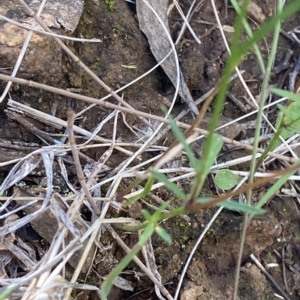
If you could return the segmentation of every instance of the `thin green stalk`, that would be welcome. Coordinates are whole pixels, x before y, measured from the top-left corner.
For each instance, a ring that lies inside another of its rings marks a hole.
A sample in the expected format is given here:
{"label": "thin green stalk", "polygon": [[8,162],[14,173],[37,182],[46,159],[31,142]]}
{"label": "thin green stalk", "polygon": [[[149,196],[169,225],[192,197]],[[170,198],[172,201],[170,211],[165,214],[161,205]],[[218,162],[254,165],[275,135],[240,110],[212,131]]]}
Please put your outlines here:
{"label": "thin green stalk", "polygon": [[206,170],[208,168],[206,166],[209,161],[208,158],[212,148],[213,138],[214,131],[217,125],[218,121],[226,96],[228,88],[228,84],[227,84],[230,80],[231,75],[234,69],[239,62],[242,56],[239,52],[239,45],[243,31],[242,20],[245,16],[247,6],[251,0],[244,0],[241,6],[241,15],[237,18],[234,26],[235,30],[233,35],[232,44],[231,54],[226,64],[219,92],[216,99],[212,116],[209,125],[209,133],[206,140],[203,151],[203,155],[199,166],[196,171],[195,182],[194,180],[193,189],[191,195],[191,199],[196,199],[199,193],[202,189],[206,176],[202,170]]}
{"label": "thin green stalk", "polygon": [[[171,218],[186,214],[187,212],[187,211],[184,207],[180,207],[180,208],[173,209],[172,211],[166,212],[161,213],[158,219],[157,218],[157,223],[161,222],[161,221],[170,219]],[[125,231],[135,232],[142,229],[146,228],[149,223],[149,221],[144,221],[144,222],[138,225],[130,225],[114,224],[114,227],[118,228]]]}
{"label": "thin green stalk", "polygon": [[[263,58],[256,42],[253,46],[254,50],[256,54],[259,65],[261,70],[263,74],[267,71],[266,70]],[[251,28],[249,24],[246,19],[243,18],[242,23],[248,36],[251,38],[253,37],[253,33]],[[240,15],[241,11],[239,4],[236,0],[231,0],[231,2],[238,15],[239,13]]]}
{"label": "thin green stalk", "polygon": [[20,281],[19,283],[15,284],[13,284],[9,286],[4,290],[0,294],[0,300],[10,299],[8,298],[12,292],[20,286],[22,282]]}
{"label": "thin green stalk", "polygon": [[259,158],[256,164],[255,172],[256,172],[261,164],[268,155],[269,152],[273,150],[275,144],[279,138],[279,137],[281,134],[282,130],[280,128],[274,135],[270,141],[267,147],[260,157]]}
{"label": "thin green stalk", "polygon": [[[256,122],[256,127],[254,135],[254,141],[253,145],[251,165],[250,167],[249,182],[253,182],[253,180],[256,168],[256,156],[258,147],[262,121],[263,111],[267,95],[270,76],[271,72],[275,59],[280,31],[280,22],[278,22],[275,27],[272,45],[270,54],[264,79],[263,81],[261,93],[260,92],[259,107]],[[282,10],[281,0],[278,0],[277,5],[278,9],[277,10],[277,14],[281,14]],[[250,198],[252,193],[249,189],[249,195],[247,198],[247,202],[250,206],[251,200]]]}
{"label": "thin green stalk", "polygon": [[[272,67],[274,63],[280,31],[281,22],[279,20],[276,24],[274,32],[272,45],[270,54],[267,66],[265,75],[262,86],[259,103],[259,108],[256,121],[256,129],[254,135],[254,140],[252,154],[252,158],[250,166],[249,180],[249,184],[253,183],[256,166],[256,157],[259,141],[262,120],[263,110],[265,103],[267,95],[267,90]],[[236,300],[238,295],[238,289],[240,269],[243,250],[245,240],[247,225],[249,218],[249,214],[246,214],[243,223],[243,228],[241,234],[239,253],[236,267],[234,288],[234,292],[233,299]],[[246,196],[246,203],[251,206],[252,189],[248,189]],[[282,0],[277,0],[277,15],[282,13],[282,7],[283,9]]]}
{"label": "thin green stalk", "polygon": [[101,288],[101,293],[102,299],[107,299],[107,297],[113,284],[117,277],[124,269],[133,259],[134,257],[141,249],[146,243],[147,241],[152,235],[154,231],[154,227],[150,225],[150,226],[146,227],[144,231],[141,236],[140,240],[138,242],[132,249],[122,260],[111,272],[108,276],[106,280],[102,283]]}

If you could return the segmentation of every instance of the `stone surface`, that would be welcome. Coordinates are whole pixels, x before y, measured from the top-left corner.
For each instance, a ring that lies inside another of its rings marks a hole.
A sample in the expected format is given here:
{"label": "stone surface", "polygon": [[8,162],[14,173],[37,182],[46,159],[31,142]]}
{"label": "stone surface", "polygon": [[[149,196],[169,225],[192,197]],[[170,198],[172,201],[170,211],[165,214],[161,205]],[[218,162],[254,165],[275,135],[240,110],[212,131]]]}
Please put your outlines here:
{"label": "stone surface", "polygon": [[[83,12],[84,4],[84,0],[59,0],[61,1],[53,0],[47,1],[44,9],[42,15],[43,20],[48,27],[59,29],[64,29],[65,31],[74,32],[79,22],[81,16]],[[38,11],[41,1],[31,0],[29,4],[34,11]]]}
{"label": "stone surface", "polygon": [[182,300],[197,300],[203,293],[203,287],[201,286],[196,286],[194,282],[188,281],[190,282],[187,282],[184,290],[180,298]]}
{"label": "stone surface", "polygon": [[[55,41],[51,38],[40,34],[34,33],[31,38],[23,60],[18,73],[18,77],[30,78],[45,83],[56,83],[61,79],[62,73],[61,67],[62,57],[62,51]],[[44,8],[41,17],[46,24],[51,29],[56,29],[55,31],[60,34],[71,33],[75,31],[83,11],[83,0],[63,0],[58,2],[54,0],[48,0]],[[17,60],[29,31],[8,22],[0,20],[0,68],[13,68]],[[3,0],[0,4],[0,13],[6,17],[23,24],[29,26],[33,23],[33,19],[28,16],[25,11],[16,0],[11,1],[7,0]],[[41,1],[36,1],[30,0],[29,5],[34,11],[38,11]],[[11,75],[11,69],[5,71]],[[41,29],[38,25],[37,29]]]}

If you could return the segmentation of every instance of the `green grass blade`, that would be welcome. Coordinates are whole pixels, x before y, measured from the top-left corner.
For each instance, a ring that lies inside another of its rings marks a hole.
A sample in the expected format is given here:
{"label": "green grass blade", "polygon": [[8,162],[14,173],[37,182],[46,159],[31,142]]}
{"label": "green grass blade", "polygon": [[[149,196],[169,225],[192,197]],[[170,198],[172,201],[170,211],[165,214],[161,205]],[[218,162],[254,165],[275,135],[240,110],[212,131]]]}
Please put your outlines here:
{"label": "green grass blade", "polygon": [[155,231],[162,239],[170,245],[172,244],[172,239],[170,235],[171,234],[168,234],[166,230],[160,226],[156,226]]}
{"label": "green grass blade", "polygon": [[183,147],[184,151],[185,151],[189,161],[191,165],[194,169],[196,169],[198,164],[198,160],[195,157],[193,152],[190,147],[186,142],[186,138],[180,129],[172,118],[168,118],[170,119],[170,123],[171,129],[174,134],[176,138],[180,143]]}
{"label": "green grass blade", "polygon": [[117,277],[126,267],[133,259],[134,257],[141,249],[152,235],[154,231],[154,227],[152,225],[148,225],[143,232],[139,241],[135,246],[130,253],[128,253],[112,272],[109,275],[102,284],[101,287],[101,294],[102,300],[106,300],[109,293]]}
{"label": "green grass blade", "polygon": [[[203,151],[203,159],[204,165],[208,158],[213,147],[213,133],[217,125],[219,117],[221,114],[221,110],[222,110],[228,88],[228,83],[230,79],[231,74],[240,61],[243,56],[247,51],[242,54],[239,52],[240,44],[241,37],[243,32],[243,28],[242,23],[246,16],[246,8],[249,3],[249,0],[244,0],[240,6],[240,15],[237,16],[234,26],[235,30],[233,34],[231,48],[231,54],[227,60],[223,76],[222,77],[220,89],[215,102],[212,116],[209,125],[208,129],[209,133],[206,140]],[[201,182],[200,188],[195,189],[192,194],[192,200],[199,194],[199,190],[202,189],[203,183],[202,184],[203,179],[197,178],[197,184]]]}
{"label": "green grass blade", "polygon": [[[267,202],[281,187],[289,178],[294,172],[294,171],[290,172],[289,172],[281,176],[276,182],[276,183],[271,186],[266,192],[255,206],[255,207],[260,208],[264,206]],[[299,160],[293,165],[299,165],[299,169],[300,167],[300,160]],[[253,214],[249,216],[252,218],[253,216]]]}
{"label": "green grass blade", "polygon": [[[241,45],[239,43],[241,35],[240,31],[234,33],[232,45],[231,50],[231,54],[226,65],[222,79],[222,83],[215,103],[214,110],[211,122],[210,121],[209,131],[212,131],[216,127],[218,116],[220,113],[226,94],[228,88],[227,83],[229,80],[230,76],[234,69],[240,62],[245,54],[256,44],[262,40],[267,34],[274,30],[276,26],[280,21],[285,19],[294,14],[300,9],[300,1],[293,1],[285,6],[282,12],[273,16],[273,17],[262,25],[259,30],[255,31],[248,41]],[[243,11],[242,12],[243,7],[241,7],[241,16],[239,16],[237,21],[235,25],[235,28],[242,24],[242,19],[244,18]],[[204,151],[209,151],[209,135],[207,140],[208,146]]]}
{"label": "green grass blade", "polygon": [[166,208],[167,208],[170,203],[170,201],[166,201],[163,203],[157,208],[152,217],[152,220],[155,222],[159,222],[161,219],[161,215]]}
{"label": "green grass blade", "polygon": [[234,201],[226,200],[228,201],[223,201],[217,204],[217,206],[222,206],[227,209],[232,210],[254,215],[263,214],[265,213],[265,210],[262,209],[257,207],[248,205],[249,204],[239,203]]}
{"label": "green grass blade", "polygon": [[152,174],[154,178],[160,182],[164,183],[167,189],[168,189],[176,195],[179,199],[183,200],[187,200],[187,196],[181,189],[180,190],[176,184],[170,181],[169,180],[165,175],[155,170],[151,170],[151,174]]}
{"label": "green grass blade", "polygon": [[[227,209],[251,214],[252,213],[256,215],[257,214],[263,214],[265,211],[263,209],[256,207],[247,205],[247,204],[237,202],[229,200],[225,200],[216,204],[218,206],[222,206]],[[210,197],[202,197],[197,199],[197,203],[208,203],[214,198]]]}
{"label": "green grass blade", "polygon": [[257,161],[255,169],[257,171],[260,166],[268,155],[269,152],[275,149],[278,142],[280,140],[279,137],[281,134],[281,129],[277,130],[271,139],[267,147]]}
{"label": "green grass blade", "polygon": [[149,193],[151,190],[153,184],[155,180],[153,177],[150,177],[147,181],[147,182],[142,192],[136,196],[132,197],[127,201],[124,204],[125,208],[126,207],[132,204],[143,197],[144,197],[149,194]]}
{"label": "green grass blade", "polygon": [[240,47],[237,53],[240,58],[251,49],[253,45],[257,43],[265,37],[271,32],[272,32],[278,23],[285,19],[294,14],[299,10],[300,10],[300,1],[296,0],[284,6],[284,8],[281,13],[277,14],[272,17],[260,27],[260,29],[254,32],[252,37]]}
{"label": "green grass blade", "polygon": [[14,285],[9,286],[3,291],[0,293],[0,300],[10,299],[9,298],[8,296],[20,285],[18,284],[12,284]]}
{"label": "green grass blade", "polygon": [[191,191],[192,198],[196,199],[202,188],[206,178],[210,170],[216,159],[216,158],[222,147],[223,143],[222,137],[218,135],[213,133],[211,136],[211,147],[210,151],[206,151],[205,155],[201,158],[196,170],[196,175],[192,188],[192,193]]}
{"label": "green grass blade", "polygon": [[216,159],[218,155],[222,148],[223,144],[223,140],[221,136],[217,134],[213,133],[212,135],[211,148],[207,155],[202,157],[198,166],[196,170],[197,174],[201,172],[203,172],[207,175],[210,171],[211,168],[215,162]]}
{"label": "green grass blade", "polygon": [[[265,69],[264,60],[257,44],[254,44],[253,47],[257,57],[262,73],[265,73]],[[242,23],[244,27],[247,34],[250,38],[253,37],[253,32],[247,20],[247,19],[242,16]],[[235,0],[231,0],[231,3],[233,6],[238,15],[242,15],[241,14],[240,4]]]}
{"label": "green grass blade", "polygon": [[275,88],[271,88],[270,91],[275,94],[281,97],[285,97],[290,100],[297,101],[295,102],[300,102],[300,95],[292,92],[290,91],[288,91],[280,89]]}

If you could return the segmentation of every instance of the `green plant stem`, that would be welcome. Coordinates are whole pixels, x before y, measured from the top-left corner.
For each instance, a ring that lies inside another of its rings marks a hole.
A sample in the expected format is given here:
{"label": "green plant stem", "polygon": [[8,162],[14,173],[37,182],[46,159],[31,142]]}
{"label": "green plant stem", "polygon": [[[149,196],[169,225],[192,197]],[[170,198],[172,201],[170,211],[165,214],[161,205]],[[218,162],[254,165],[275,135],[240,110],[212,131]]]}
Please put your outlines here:
{"label": "green plant stem", "polygon": [[[278,22],[275,27],[272,44],[271,50],[264,79],[263,81],[261,93],[260,92],[259,107],[256,122],[256,127],[254,135],[254,140],[253,145],[251,165],[250,166],[249,181],[250,185],[253,181],[256,168],[256,157],[259,141],[259,137],[260,135],[263,112],[263,107],[264,107],[267,95],[267,89],[269,84],[269,80],[272,68],[274,63],[277,47],[280,31],[280,22]],[[282,14],[282,0],[277,0],[277,14]],[[249,189],[246,200],[249,205],[251,204],[252,189]]]}
{"label": "green plant stem", "polygon": [[283,134],[283,137],[281,137],[282,141],[283,139],[288,137],[284,135],[284,129],[288,129],[291,131],[293,131],[299,133],[299,130],[296,125],[295,127],[294,125],[294,129],[292,125],[295,124],[300,121],[300,117],[293,120],[290,123],[286,124],[285,123],[285,117],[284,115],[278,126],[276,126],[278,129],[273,136],[264,152],[262,154],[259,158],[256,164],[255,172],[256,172],[261,164],[267,156],[270,151],[274,150],[275,147],[278,140],[280,139],[281,134]]}
{"label": "green plant stem", "polygon": [[[161,213],[157,220],[157,224],[158,223],[164,220],[179,216],[187,213],[187,211],[184,207],[180,207],[172,210],[173,211]],[[114,227],[116,227],[122,230],[126,231],[135,232],[142,229],[146,228],[146,227],[149,223],[148,221],[144,221],[144,222],[138,225],[133,225],[135,226],[130,225],[126,225],[114,224]]]}
{"label": "green plant stem", "polygon": [[[271,50],[267,66],[265,75],[262,86],[259,103],[259,108],[256,121],[256,128],[254,136],[254,140],[252,154],[252,158],[250,166],[249,180],[249,184],[253,184],[254,176],[256,169],[256,156],[258,147],[263,113],[263,109],[267,95],[267,90],[272,67],[275,59],[280,31],[280,20],[276,24],[274,32]],[[238,290],[239,278],[242,256],[244,245],[247,227],[251,217],[247,214],[245,214],[242,229],[240,241],[240,245],[238,257],[236,267],[234,288],[234,292],[233,299],[236,300],[238,295]],[[252,189],[250,188],[246,194],[246,203],[251,206]],[[277,15],[282,15],[282,0],[277,0]]]}
{"label": "green plant stem", "polygon": [[130,193],[132,189],[139,185],[142,181],[142,179],[136,178],[127,188],[117,195],[117,197],[116,197],[118,202],[119,202],[123,201],[123,197],[129,193]]}
{"label": "green plant stem", "polygon": [[141,249],[154,232],[154,228],[150,225],[150,226],[146,227],[139,241],[132,249],[130,253],[128,253],[116,267],[117,268],[113,269],[105,281],[102,283],[101,288],[101,295],[103,299],[107,299],[107,297],[114,282],[117,277],[132,260],[134,257]]}
{"label": "green plant stem", "polygon": [[[254,50],[256,54],[259,65],[262,72],[264,74],[266,70],[263,58],[257,44],[255,43],[253,46]],[[246,32],[251,39],[253,37],[253,33],[251,28],[249,24],[246,19],[243,18],[242,20],[243,26],[244,27]],[[241,13],[240,4],[235,0],[231,0],[231,2],[237,14],[239,14]]]}
{"label": "green plant stem", "polygon": [[198,195],[203,187],[206,177],[206,173],[201,170],[207,170],[208,157],[211,150],[211,146],[213,141],[213,134],[218,122],[219,117],[225,100],[228,87],[228,83],[230,79],[232,73],[234,69],[238,64],[242,57],[242,53],[239,53],[239,48],[240,38],[243,31],[242,20],[245,15],[246,8],[250,0],[244,0],[240,10],[241,16],[237,18],[234,26],[235,30],[233,36],[232,43],[231,54],[225,67],[224,74],[223,73],[220,89],[215,102],[214,107],[213,114],[210,121],[209,126],[209,133],[206,140],[203,151],[203,155],[199,166],[196,171],[196,176],[191,195],[192,200],[196,199]]}
{"label": "green plant stem", "polygon": [[259,158],[256,164],[255,171],[256,172],[261,164],[267,156],[270,150],[271,152],[276,142],[281,134],[282,130],[277,130],[277,131],[274,135],[270,141],[270,142],[265,150]]}
{"label": "green plant stem", "polygon": [[[300,163],[300,160],[298,160],[294,165],[293,163],[292,170],[294,171],[289,171],[279,177],[275,184],[273,184],[271,188],[269,188],[266,192],[256,204],[255,207],[260,208],[266,203],[271,196],[275,194],[275,192],[279,190],[281,187],[289,178],[289,177],[296,171],[294,170],[300,167],[299,161]],[[251,218],[255,215],[250,214]]]}
{"label": "green plant stem", "polygon": [[171,218],[182,215],[187,213],[187,210],[183,207],[179,207],[181,208],[176,208],[171,211],[164,213],[161,214],[161,218],[160,221],[162,221],[162,220]]}

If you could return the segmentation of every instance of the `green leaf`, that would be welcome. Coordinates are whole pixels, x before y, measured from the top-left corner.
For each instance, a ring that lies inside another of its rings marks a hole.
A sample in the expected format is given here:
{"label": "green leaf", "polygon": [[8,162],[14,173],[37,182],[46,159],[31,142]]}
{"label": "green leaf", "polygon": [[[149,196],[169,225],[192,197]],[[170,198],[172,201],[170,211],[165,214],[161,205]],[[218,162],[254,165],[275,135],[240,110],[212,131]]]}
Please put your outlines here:
{"label": "green leaf", "polygon": [[179,189],[177,185],[169,180],[165,175],[155,170],[151,170],[151,173],[155,179],[165,184],[166,187],[172,192],[180,199],[182,200],[186,200],[187,198],[187,197],[181,189]]}
{"label": "green leaf", "polygon": [[[252,206],[246,205],[248,204],[241,203],[234,201],[229,200],[225,200],[216,204],[218,206],[222,206],[227,209],[231,210],[235,210],[241,212],[252,214],[263,214],[264,212],[264,210],[260,208]],[[201,197],[196,200],[197,203],[202,203],[200,204],[206,203],[208,203],[213,199],[215,198],[211,197]]]}
{"label": "green leaf", "polygon": [[151,220],[152,216],[147,210],[143,209],[142,210],[141,212],[145,219],[149,221]]}
{"label": "green leaf", "polygon": [[258,42],[274,29],[274,28],[278,22],[285,19],[294,14],[300,9],[300,1],[296,0],[295,0],[284,6],[283,10],[280,14],[276,14],[272,17],[266,22],[260,26],[260,29],[254,32],[252,37],[240,47],[239,48],[239,55],[242,55],[246,53],[253,45],[254,44]]}
{"label": "green leaf", "polygon": [[174,120],[170,117],[170,123],[171,129],[177,139],[183,147],[184,151],[185,151],[189,161],[194,169],[196,169],[198,164],[198,160],[195,157],[193,152],[190,147],[186,142],[186,138],[177,125]]}
{"label": "green leaf", "polygon": [[300,95],[292,92],[290,91],[274,88],[270,88],[271,92],[281,97],[283,97],[288,98],[288,99],[296,102],[300,102]]}
{"label": "green leaf", "polygon": [[10,299],[9,298],[8,296],[22,283],[18,283],[20,284],[13,284],[7,287],[6,287],[4,291],[0,293],[0,300]]}
{"label": "green leaf", "polygon": [[147,210],[143,209],[141,211],[145,219],[151,223],[155,226],[160,220],[161,222],[161,215],[163,211],[167,208],[170,203],[170,201],[166,201],[160,205],[155,211],[153,215],[150,214]]}
{"label": "green leaf", "polygon": [[159,222],[160,218],[157,218],[158,215],[159,217],[161,213],[167,208],[170,203],[170,201],[166,201],[160,205],[156,210],[153,215],[155,218],[154,217],[155,222],[157,219]]}
{"label": "green leaf", "polygon": [[117,266],[109,275],[102,284],[101,287],[101,298],[103,299],[107,299],[107,297],[117,277],[126,267],[133,259],[134,257],[141,249],[154,232],[154,228],[152,225],[148,225],[143,232],[141,236],[139,241],[134,247],[123,259]]}
{"label": "green leaf", "polygon": [[[280,89],[272,88],[271,91],[275,94],[293,101],[286,107],[279,105],[278,106],[280,113],[276,121],[275,129],[282,130],[280,134],[283,139],[287,139],[293,135],[299,132],[300,124],[300,95],[292,92]],[[280,138],[275,144],[272,150],[279,146],[281,142]]]}
{"label": "green leaf", "polygon": [[152,235],[153,234],[155,229],[153,225],[151,224],[149,224],[145,229],[141,235],[140,239],[138,243],[140,246],[144,246],[147,241]]}
{"label": "green leaf", "polygon": [[286,111],[286,107],[280,104],[277,104],[277,107],[280,111],[281,112],[284,114]]}
{"label": "green leaf", "polygon": [[[300,102],[292,102],[286,108],[283,114],[281,111],[276,121],[275,127],[277,130],[281,130],[281,134],[280,134],[283,139],[287,139],[295,134],[295,132],[298,132],[300,127]],[[279,146],[282,143],[280,139],[275,144],[275,148]]]}
{"label": "green leaf", "polygon": [[205,203],[210,201],[215,198],[211,197],[200,197],[202,198],[197,198],[196,201],[196,203]]}
{"label": "green leaf", "polygon": [[249,214],[257,215],[260,214],[264,214],[265,212],[266,211],[262,209],[254,206],[250,206],[246,204],[233,201],[229,200],[225,200],[227,201],[223,201],[217,204],[217,206],[222,206],[227,209],[232,210],[233,210]]}
{"label": "green leaf", "polygon": [[136,196],[132,197],[125,202],[124,205],[126,207],[132,204],[143,197],[144,197],[149,194],[149,193],[151,190],[153,184],[155,180],[153,177],[151,177],[148,179],[143,191],[139,194]]}
{"label": "green leaf", "polygon": [[[294,171],[290,172],[289,172],[281,176],[280,177],[266,192],[255,206],[255,207],[260,208],[267,203],[267,202],[281,187],[289,178],[294,172]],[[299,160],[293,165],[299,165],[300,168],[300,160]],[[252,218],[253,216],[254,215],[249,216]]]}
{"label": "green leaf", "polygon": [[[222,148],[223,144],[223,140],[221,136],[217,134],[213,133],[212,136],[211,144],[206,154],[203,154],[203,156],[200,161],[200,163],[197,169],[196,170],[197,173],[205,173],[205,179],[208,173],[209,173],[211,168],[215,162],[217,156]],[[205,142],[204,151],[206,147],[207,146]]]}
{"label": "green leaf", "polygon": [[162,239],[170,245],[172,244],[172,239],[170,235],[168,234],[166,230],[159,226],[156,226],[155,231]]}
{"label": "green leaf", "polygon": [[231,170],[227,169],[223,169],[218,171],[215,177],[215,181],[218,187],[223,190],[228,190],[232,188],[238,184],[240,180],[239,176],[232,172]]}
{"label": "green leaf", "polygon": [[210,150],[206,149],[207,145],[207,143],[205,143],[203,156],[200,161],[200,163],[195,171],[196,171],[196,176],[192,187],[192,191],[191,194],[193,198],[196,198],[199,194],[203,186],[208,174],[209,173],[211,168],[214,163],[216,158],[222,147],[223,143],[222,137],[220,135],[212,133],[211,137]]}

